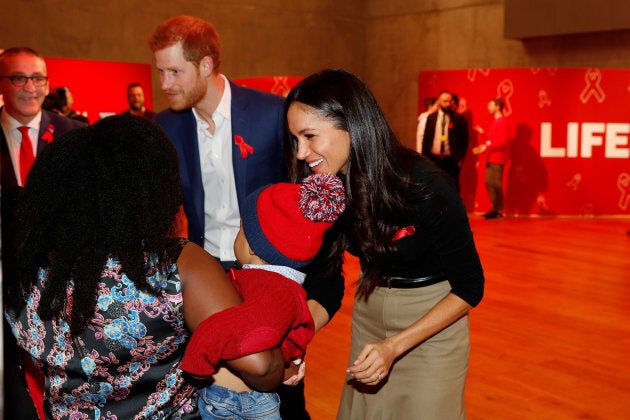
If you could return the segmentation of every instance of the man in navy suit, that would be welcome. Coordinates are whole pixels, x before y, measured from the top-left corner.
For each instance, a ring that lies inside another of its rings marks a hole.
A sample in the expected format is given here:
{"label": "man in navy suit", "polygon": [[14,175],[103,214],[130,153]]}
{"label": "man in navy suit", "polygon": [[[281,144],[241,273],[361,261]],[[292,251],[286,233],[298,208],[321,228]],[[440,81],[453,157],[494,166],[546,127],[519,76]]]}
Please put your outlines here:
{"label": "man in navy suit", "polygon": [[[53,140],[63,134],[84,124],[44,110],[41,107],[49,89],[46,65],[43,57],[33,50],[24,46],[5,50],[0,56],[0,92],[3,96],[4,105],[0,110],[1,129],[0,134],[1,173],[2,252],[3,256],[2,267],[4,284],[11,280],[12,258],[14,254],[12,250],[15,224],[13,213],[19,191],[23,185],[29,168],[22,165],[20,156],[23,137],[22,131],[27,131],[33,160]],[[23,386],[24,382],[21,372],[17,369],[19,360],[16,346],[9,329],[4,328],[4,384],[5,418],[34,418],[34,408]]]}
{"label": "man in navy suit", "polygon": [[[284,127],[284,99],[278,96],[235,85],[220,73],[220,43],[218,33],[210,23],[192,16],[179,16],[170,19],[158,26],[148,40],[160,78],[161,88],[167,97],[170,108],[157,114],[154,120],[164,128],[177,149],[184,194],[184,210],[187,218],[189,239],[203,247],[227,269],[234,264],[233,244],[240,226],[240,209],[245,196],[268,184],[286,181],[287,177],[282,150]],[[302,381],[296,386],[283,385],[277,390],[280,396],[282,419],[307,419]],[[308,303],[318,326],[325,324],[334,312],[311,299]]]}
{"label": "man in navy suit", "polygon": [[240,222],[239,207],[245,197],[264,185],[286,180],[286,171],[282,156],[283,116],[283,99],[277,96],[237,86],[220,73],[220,40],[212,24],[191,16],[180,16],[171,19],[157,27],[149,41],[160,77],[161,87],[168,99],[170,108],[156,115],[154,120],[165,129],[178,151],[184,194],[184,209],[187,217],[189,239],[203,247],[228,267],[234,262],[233,244]]}

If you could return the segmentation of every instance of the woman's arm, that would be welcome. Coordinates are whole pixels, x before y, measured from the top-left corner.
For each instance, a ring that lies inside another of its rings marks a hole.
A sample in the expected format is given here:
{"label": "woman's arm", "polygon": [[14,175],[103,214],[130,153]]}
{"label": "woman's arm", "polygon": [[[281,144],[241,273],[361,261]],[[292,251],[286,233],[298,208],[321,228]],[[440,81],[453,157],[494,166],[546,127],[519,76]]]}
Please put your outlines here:
{"label": "woman's arm", "polygon": [[376,384],[378,373],[383,377],[388,373],[394,360],[410,349],[452,324],[470,311],[483,297],[484,280],[483,271],[473,239],[465,209],[455,188],[442,177],[436,177],[431,184],[431,188],[442,198],[419,202],[414,210],[416,220],[426,221],[420,224],[427,236],[427,240],[435,251],[439,265],[446,273],[452,290],[428,312],[399,333],[381,342],[368,344],[361,350],[355,363],[348,371],[361,381],[368,384]]}
{"label": "woman's arm", "polygon": [[450,292],[428,312],[422,317],[401,332],[382,341],[368,344],[362,349],[353,365],[347,370],[356,379],[367,384],[374,384],[378,383],[377,377],[380,373],[381,379],[387,375],[394,361],[408,350],[451,325],[460,318],[468,313],[473,307],[457,296]]}
{"label": "woman's arm", "polygon": [[313,260],[305,270],[307,275],[305,280],[304,287],[307,293],[307,303],[310,311],[315,323],[315,331],[318,331],[329,322],[342,305],[345,287],[342,269],[342,259],[338,263],[339,267],[331,276],[327,274],[327,266],[332,263],[328,258],[328,252],[340,235],[339,230],[341,229],[340,225],[335,224],[325,234],[322,246]]}
{"label": "woman's arm", "polygon": [[[192,331],[203,321],[210,316],[223,310],[241,304],[242,300],[223,269],[213,257],[200,247],[193,243],[188,243],[182,251],[177,263],[183,290],[184,316],[187,327]],[[274,389],[283,381],[284,365],[282,354],[279,348],[268,350],[226,362],[230,367],[237,371],[250,386],[259,390],[266,391]]]}
{"label": "woman's arm", "polygon": [[315,332],[318,332],[321,328],[327,324],[330,319],[329,313],[319,302],[314,299],[308,299],[307,303],[310,312],[313,318],[315,326]]}

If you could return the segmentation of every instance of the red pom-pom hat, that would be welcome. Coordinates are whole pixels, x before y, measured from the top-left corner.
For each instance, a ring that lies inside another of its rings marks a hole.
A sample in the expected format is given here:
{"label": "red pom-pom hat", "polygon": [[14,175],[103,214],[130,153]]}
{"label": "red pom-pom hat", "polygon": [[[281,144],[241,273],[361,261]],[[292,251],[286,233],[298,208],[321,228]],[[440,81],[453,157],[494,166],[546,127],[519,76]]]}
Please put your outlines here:
{"label": "red pom-pom hat", "polygon": [[249,195],[244,201],[241,215],[245,236],[252,250],[260,257],[270,264],[288,266],[297,269],[307,264],[315,255],[321,246],[325,232],[345,209],[346,196],[342,181],[337,176],[328,174],[315,174],[306,178],[301,184],[279,183],[264,187]]}

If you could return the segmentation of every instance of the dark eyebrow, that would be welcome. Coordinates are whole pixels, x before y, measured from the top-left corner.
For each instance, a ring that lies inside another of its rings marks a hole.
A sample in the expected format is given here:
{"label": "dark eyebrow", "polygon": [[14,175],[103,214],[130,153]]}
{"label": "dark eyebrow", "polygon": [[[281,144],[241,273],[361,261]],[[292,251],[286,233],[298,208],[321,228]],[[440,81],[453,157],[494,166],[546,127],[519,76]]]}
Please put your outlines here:
{"label": "dark eyebrow", "polygon": [[306,128],[305,128],[299,131],[297,134],[300,135],[307,131],[313,130],[317,130],[316,129],[308,127]]}
{"label": "dark eyebrow", "polygon": [[[15,72],[17,73],[13,73],[9,76],[28,76],[26,73],[22,72]],[[36,73],[32,73],[31,76],[44,76],[46,75],[40,72],[34,72]]]}

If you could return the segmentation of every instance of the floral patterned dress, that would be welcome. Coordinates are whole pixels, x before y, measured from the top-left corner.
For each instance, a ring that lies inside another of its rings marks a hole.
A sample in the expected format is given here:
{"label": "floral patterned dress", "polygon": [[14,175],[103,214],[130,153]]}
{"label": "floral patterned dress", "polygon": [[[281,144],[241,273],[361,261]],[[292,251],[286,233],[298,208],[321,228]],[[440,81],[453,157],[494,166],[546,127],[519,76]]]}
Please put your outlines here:
{"label": "floral patterned dress", "polygon": [[[156,256],[145,256],[148,271],[147,282],[159,292],[157,296],[143,292],[136,288],[116,259],[109,258],[103,270],[98,288],[98,299],[94,316],[83,333],[72,339],[69,333],[69,325],[63,321],[42,321],[37,314],[42,288],[46,281],[47,271],[40,269],[37,287],[33,288],[25,306],[19,314],[6,313],[19,347],[27,351],[42,370],[46,379],[45,388],[45,411],[54,419],[97,419],[101,420],[156,419],[170,418],[179,419],[198,418],[196,389],[184,381],[179,367],[189,336],[184,325],[181,285],[175,262],[159,268]],[[70,303],[72,298],[72,284],[67,291]]]}

